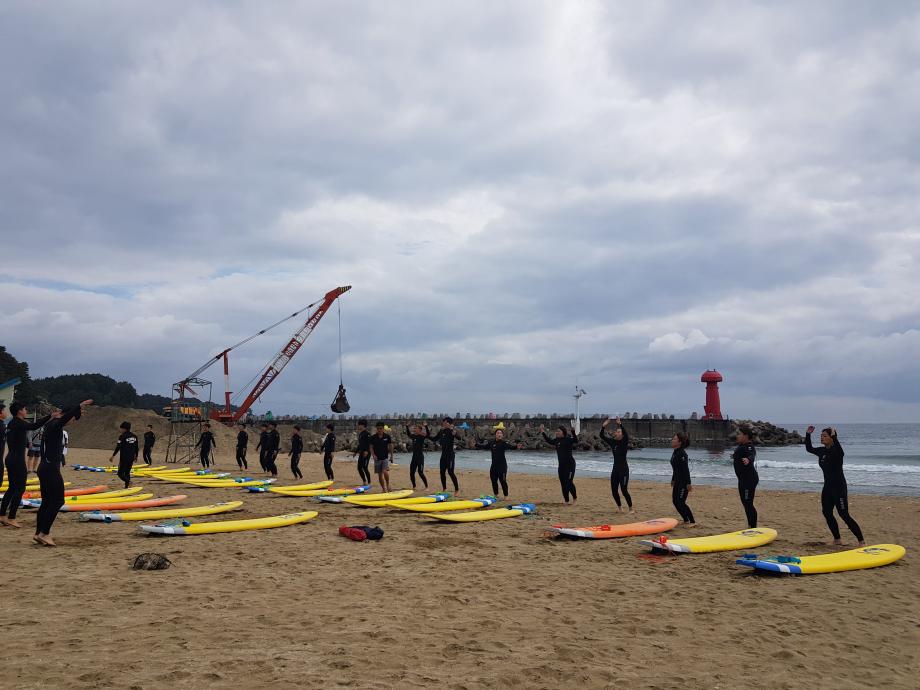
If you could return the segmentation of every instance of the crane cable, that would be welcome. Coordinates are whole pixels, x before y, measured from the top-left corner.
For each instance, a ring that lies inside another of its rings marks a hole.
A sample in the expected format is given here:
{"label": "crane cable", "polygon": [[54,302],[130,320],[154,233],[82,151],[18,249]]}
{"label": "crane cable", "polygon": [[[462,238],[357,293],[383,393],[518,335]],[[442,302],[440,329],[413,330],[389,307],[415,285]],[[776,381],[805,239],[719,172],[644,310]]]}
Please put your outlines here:
{"label": "crane cable", "polygon": [[339,357],[340,379],[340,387],[343,386],[343,373],[342,350],[342,334],[341,311],[341,299],[337,299],[338,321],[338,337]]}

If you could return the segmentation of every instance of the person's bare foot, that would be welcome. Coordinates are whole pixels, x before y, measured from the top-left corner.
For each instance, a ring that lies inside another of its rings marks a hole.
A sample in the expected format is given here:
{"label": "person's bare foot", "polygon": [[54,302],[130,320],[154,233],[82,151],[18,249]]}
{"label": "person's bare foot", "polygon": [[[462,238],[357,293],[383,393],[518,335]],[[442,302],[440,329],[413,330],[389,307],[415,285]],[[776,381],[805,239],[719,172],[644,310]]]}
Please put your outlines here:
{"label": "person's bare foot", "polygon": [[688,526],[691,528],[698,528],[700,524],[696,523],[690,523]]}
{"label": "person's bare foot", "polygon": [[629,514],[632,515],[637,515],[637,511],[633,508],[629,510]]}
{"label": "person's bare foot", "polygon": [[833,545],[837,546],[842,545],[843,545],[843,543],[841,539],[836,539],[833,541]]}
{"label": "person's bare foot", "polygon": [[3,518],[1,523],[6,526],[11,527],[18,529],[23,526],[17,521],[15,519]]}
{"label": "person's bare foot", "polygon": [[33,538],[39,543],[45,546],[56,547],[57,545],[49,535],[35,535]]}
{"label": "person's bare foot", "polygon": [[866,546],[866,542],[864,541],[859,541],[858,544],[859,547],[864,547]]}

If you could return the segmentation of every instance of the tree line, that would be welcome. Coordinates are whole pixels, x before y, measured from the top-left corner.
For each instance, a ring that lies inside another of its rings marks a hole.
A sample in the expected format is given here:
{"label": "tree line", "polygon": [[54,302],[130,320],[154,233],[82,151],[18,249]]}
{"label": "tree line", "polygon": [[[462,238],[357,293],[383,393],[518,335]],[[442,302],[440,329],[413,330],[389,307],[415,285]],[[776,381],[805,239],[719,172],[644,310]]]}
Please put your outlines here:
{"label": "tree line", "polygon": [[30,405],[49,403],[59,407],[68,407],[88,398],[92,399],[96,405],[124,407],[153,410],[159,413],[170,401],[169,397],[147,393],[139,394],[133,385],[126,381],[117,381],[111,377],[100,373],[70,374],[32,379],[27,362],[18,360],[0,344],[0,383],[19,377],[21,381],[16,390],[16,399]]}

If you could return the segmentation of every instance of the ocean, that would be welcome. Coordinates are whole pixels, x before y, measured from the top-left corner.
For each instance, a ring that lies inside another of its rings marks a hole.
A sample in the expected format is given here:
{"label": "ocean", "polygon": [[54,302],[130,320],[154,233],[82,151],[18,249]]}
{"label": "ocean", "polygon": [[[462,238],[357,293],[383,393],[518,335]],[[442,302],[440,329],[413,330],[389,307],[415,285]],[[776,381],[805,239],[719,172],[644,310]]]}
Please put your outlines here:
{"label": "ocean", "polygon": [[[850,493],[920,496],[920,424],[841,424],[837,426],[839,440],[845,451],[844,469]],[[806,491],[821,491],[823,476],[815,457],[804,450],[804,445],[796,446],[758,448],[757,465],[761,488]],[[688,451],[692,478],[695,484],[729,486],[736,485],[731,458],[732,448],[716,451],[691,447]],[[630,480],[670,482],[670,448],[644,448],[629,451]],[[556,474],[555,452],[513,451],[506,454],[510,472]],[[578,476],[609,476],[612,459],[610,452],[578,452],[576,456]],[[458,451],[457,468],[489,469],[490,457],[488,451]],[[437,483],[437,454],[429,452],[425,458],[431,486]],[[807,424],[785,423],[778,425],[804,434]],[[814,424],[818,430],[814,435],[816,443],[823,424]],[[408,464],[408,457],[402,454],[397,459]]]}

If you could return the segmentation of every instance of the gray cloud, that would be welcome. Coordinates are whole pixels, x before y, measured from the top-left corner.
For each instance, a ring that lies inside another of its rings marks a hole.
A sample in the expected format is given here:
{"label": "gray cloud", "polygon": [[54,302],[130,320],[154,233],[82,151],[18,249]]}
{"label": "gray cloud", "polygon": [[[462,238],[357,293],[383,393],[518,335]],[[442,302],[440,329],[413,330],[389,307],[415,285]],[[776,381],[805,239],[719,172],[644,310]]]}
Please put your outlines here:
{"label": "gray cloud", "polygon": [[[88,6],[7,4],[0,22],[0,72],[0,219],[5,259],[0,275],[4,343],[39,375],[98,369],[158,393],[220,349],[346,282],[356,286],[343,305],[347,379],[356,410],[561,410],[576,376],[589,391],[588,411],[656,410],[683,414],[701,407],[700,371],[714,365],[726,374],[724,400],[735,416],[913,420],[920,411],[915,360],[920,328],[918,198],[918,6],[906,2],[874,7],[781,3],[616,6],[601,2],[479,4],[453,8],[428,3],[297,5],[280,12],[255,2],[133,5],[100,2]],[[337,384],[335,321],[330,316],[260,405],[278,411],[319,411]],[[232,363],[236,387],[254,375],[294,329],[288,324],[239,353]]]}

